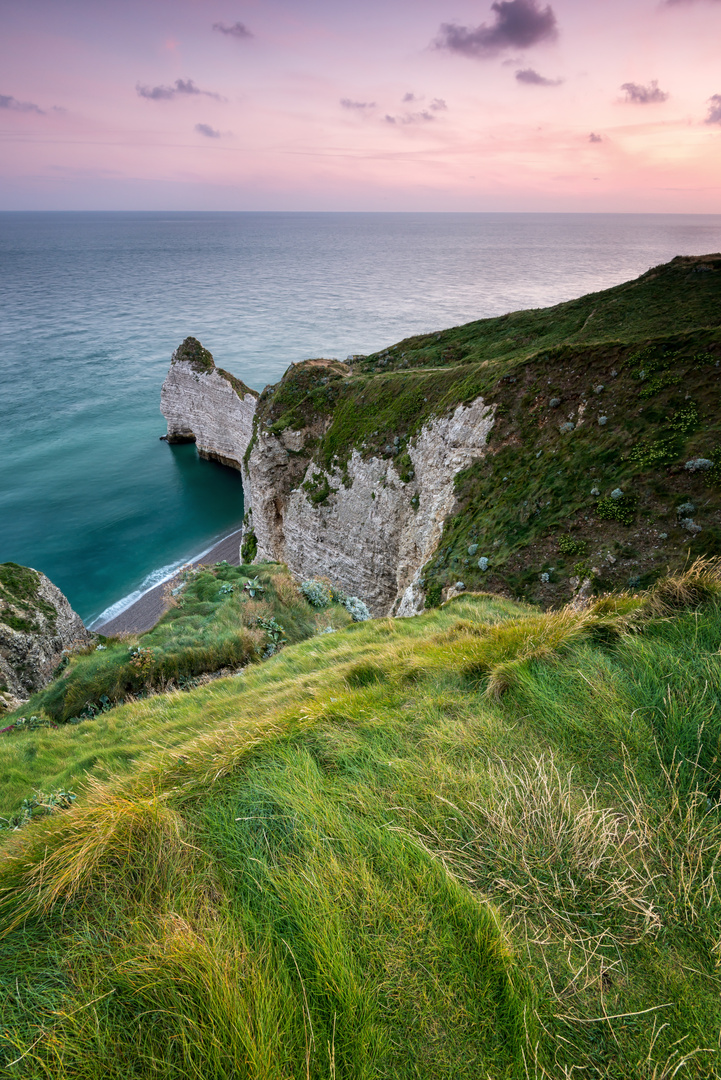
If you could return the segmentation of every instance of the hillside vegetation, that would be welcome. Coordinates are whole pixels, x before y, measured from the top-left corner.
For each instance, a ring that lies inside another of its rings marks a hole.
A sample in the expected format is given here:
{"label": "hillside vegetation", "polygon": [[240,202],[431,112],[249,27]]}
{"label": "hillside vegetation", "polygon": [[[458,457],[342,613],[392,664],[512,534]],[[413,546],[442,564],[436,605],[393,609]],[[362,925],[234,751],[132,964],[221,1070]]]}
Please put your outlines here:
{"label": "hillside vegetation", "polygon": [[584,609],[548,612],[488,594],[467,595],[410,620],[371,620],[294,643],[237,676],[133,701],[82,722],[0,736],[0,776],[19,768],[45,793],[72,783],[74,799],[52,804],[22,828],[0,832],[0,1071],[9,1077],[96,1080],[196,1077],[205,1080],[377,1080],[539,1077],[718,1077],[721,1021],[721,816],[721,566],[716,559],[659,582],[649,591],[599,599]]}
{"label": "hillside vegetation", "polygon": [[334,489],[351,482],[346,467],[352,450],[392,459],[413,506],[418,497],[408,447],[426,422],[480,396],[496,408],[488,455],[457,477],[458,511],[446,524],[442,544],[423,571],[427,602],[432,607],[456,581],[548,607],[564,603],[585,580],[594,592],[645,586],[697,555],[721,555],[721,255],[678,258],[620,286],[546,309],[522,311],[407,340],[348,365],[314,360],[292,366],[279,383],[262,391],[255,423],[273,432],[304,428],[312,434],[303,452],[331,479],[319,478],[309,497],[316,503],[333,498]]}

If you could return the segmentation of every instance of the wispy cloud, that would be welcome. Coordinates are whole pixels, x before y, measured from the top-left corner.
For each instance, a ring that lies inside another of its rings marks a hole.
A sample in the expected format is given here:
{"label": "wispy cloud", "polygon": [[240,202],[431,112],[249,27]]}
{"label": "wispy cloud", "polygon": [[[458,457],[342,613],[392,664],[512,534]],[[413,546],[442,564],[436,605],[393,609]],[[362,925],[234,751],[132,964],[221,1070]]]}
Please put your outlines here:
{"label": "wispy cloud", "polygon": [[436,49],[443,49],[472,58],[488,59],[507,49],[525,49],[541,42],[555,40],[558,35],[557,19],[550,5],[540,9],[536,0],[499,0],[490,6],[496,17],[490,25],[484,23],[477,27],[472,28],[454,23],[441,24],[440,31],[433,44]]}
{"label": "wispy cloud", "polygon": [[546,78],[531,68],[517,70],[515,73],[516,80],[524,84],[545,87],[553,87],[561,85],[564,80],[560,78],[552,79]]}
{"label": "wispy cloud", "polygon": [[446,111],[448,108],[447,104],[445,100],[440,98],[434,98],[430,103],[429,108],[434,111]]}
{"label": "wispy cloud", "polygon": [[238,21],[231,25],[219,22],[214,23],[212,29],[226,36],[232,37],[239,40],[251,38],[254,36],[244,23]]}
{"label": "wispy cloud", "polygon": [[202,89],[196,86],[192,79],[186,79],[178,78],[172,86],[159,85],[152,87],[138,83],[135,88],[138,95],[149,100],[171,100],[179,96],[192,95],[202,95],[220,101],[226,101],[220,94]]}
{"label": "wispy cloud", "polygon": [[214,129],[211,125],[204,123],[197,123],[194,130],[198,133],[208,138],[221,138],[221,131]]}
{"label": "wispy cloud", "polygon": [[412,103],[420,100],[414,93],[409,92],[404,95],[402,99],[403,103]]}
{"label": "wispy cloud", "polygon": [[384,117],[384,122],[395,125],[407,125],[423,123],[433,121],[437,118],[427,110],[414,113],[406,113],[402,115],[396,116],[388,114]]}
{"label": "wispy cloud", "polygon": [[33,103],[20,101],[13,96],[0,94],[0,109],[6,109],[15,111],[28,113],[29,112],[45,116],[45,112],[37,105]]}
{"label": "wispy cloud", "polygon": [[710,124],[721,124],[721,94],[713,94],[708,100],[708,104],[709,108],[708,115],[705,120],[705,123]]}
{"label": "wispy cloud", "polygon": [[344,98],[339,102],[343,108],[354,111],[362,112],[376,108],[376,102],[366,102],[356,101],[348,98]]}
{"label": "wispy cloud", "polygon": [[653,80],[647,85],[638,84],[631,82],[622,84],[621,88],[626,94],[626,102],[636,104],[649,104],[665,102],[669,98],[669,93],[662,91],[658,86],[657,80]]}
{"label": "wispy cloud", "polygon": [[592,143],[600,143],[603,141],[602,136],[594,132],[591,132],[588,137],[588,141]]}

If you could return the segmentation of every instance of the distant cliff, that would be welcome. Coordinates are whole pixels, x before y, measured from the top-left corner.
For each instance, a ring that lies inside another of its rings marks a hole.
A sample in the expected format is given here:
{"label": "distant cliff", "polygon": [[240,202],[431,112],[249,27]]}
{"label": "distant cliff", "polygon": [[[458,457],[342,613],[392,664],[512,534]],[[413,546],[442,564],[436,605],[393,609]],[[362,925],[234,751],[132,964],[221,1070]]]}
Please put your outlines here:
{"label": "distant cliff", "polygon": [[0,703],[12,708],[49,683],[64,653],[90,644],[94,639],[58,588],[43,573],[12,563],[2,563],[0,567]]}
{"label": "distant cliff", "polygon": [[188,336],[173,355],[169,371],[161,390],[161,411],[166,419],[168,427],[167,441],[172,443],[195,442],[201,456],[241,469],[243,456],[252,434],[252,423],[258,394],[228,372],[215,366],[212,355],[194,338]]}
{"label": "distant cliff", "polygon": [[517,312],[414,338],[348,364],[318,359],[296,364],[259,396],[219,369],[199,343],[189,338],[174,356],[161,400],[170,440],[194,438],[202,455],[241,466],[248,513],[244,527],[244,559],[285,561],[296,578],[324,575],[367,602],[374,614],[411,614],[461,588],[502,592],[548,606],[565,602],[576,592],[642,587],[695,554],[721,555],[721,255],[678,258],[620,286],[547,309]]}

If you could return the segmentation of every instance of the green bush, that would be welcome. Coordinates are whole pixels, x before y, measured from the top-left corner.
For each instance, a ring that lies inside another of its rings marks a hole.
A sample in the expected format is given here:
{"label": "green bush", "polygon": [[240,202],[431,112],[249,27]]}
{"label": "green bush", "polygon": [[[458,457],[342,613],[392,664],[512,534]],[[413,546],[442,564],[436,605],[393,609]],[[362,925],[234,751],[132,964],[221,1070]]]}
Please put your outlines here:
{"label": "green bush", "polygon": [[585,554],[587,547],[587,542],[581,539],[575,538],[569,535],[565,535],[558,538],[558,549],[561,554],[568,555],[580,555]]}
{"label": "green bush", "polygon": [[597,505],[596,512],[597,516],[603,519],[613,520],[625,525],[631,525],[634,518],[637,501],[635,496],[624,495],[617,499],[606,497],[600,499]]}

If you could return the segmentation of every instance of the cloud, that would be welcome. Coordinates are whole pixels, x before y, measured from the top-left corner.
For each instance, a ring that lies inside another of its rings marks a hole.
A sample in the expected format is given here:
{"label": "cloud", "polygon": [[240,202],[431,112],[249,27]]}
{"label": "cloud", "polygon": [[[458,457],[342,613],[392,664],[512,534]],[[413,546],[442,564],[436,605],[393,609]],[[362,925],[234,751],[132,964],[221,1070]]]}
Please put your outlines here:
{"label": "cloud", "polygon": [[542,76],[532,68],[516,70],[515,76],[516,80],[524,84],[548,87],[557,86],[561,85],[564,80],[559,78],[557,79],[549,79]]}
{"label": "cloud", "polygon": [[21,102],[13,96],[0,94],[0,109],[5,109],[22,112],[32,112],[41,115],[45,115],[44,110],[40,109],[36,104],[28,102]]}
{"label": "cloud", "polygon": [[136,84],[136,91],[139,96],[151,100],[171,100],[180,95],[203,95],[219,101],[226,101],[220,94],[198,88],[191,79],[178,78],[173,86],[167,86],[161,85],[152,87]]}
{"label": "cloud", "polygon": [[239,40],[251,38],[254,36],[250,30],[243,23],[239,21],[231,25],[218,22],[213,24],[212,30],[227,36],[233,37]]}
{"label": "cloud", "polygon": [[349,110],[362,111],[376,108],[376,102],[365,102],[355,101],[348,98],[345,98],[340,101],[342,107]]}
{"label": "cloud", "polygon": [[384,118],[385,122],[391,124],[408,125],[433,121],[437,118],[431,113],[426,110],[414,113],[406,113],[401,116],[394,116],[387,114]]}
{"label": "cloud", "polygon": [[708,100],[709,110],[705,123],[710,124],[721,124],[721,94],[713,94]]}
{"label": "cloud", "polygon": [[592,132],[588,136],[588,141],[592,143],[599,143],[603,141],[602,136],[596,133]]}
{"label": "cloud", "polygon": [[431,101],[430,106],[429,106],[431,110],[438,111],[446,111],[448,107],[444,99],[436,98]]}
{"label": "cloud", "polygon": [[541,10],[536,0],[498,0],[491,5],[496,20],[490,25],[482,24],[474,29],[453,23],[442,23],[438,37],[433,42],[436,49],[444,49],[469,57],[481,59],[491,58],[507,48],[524,49],[541,42],[555,40],[558,33],[556,17],[550,5]]}
{"label": "cloud", "polygon": [[660,103],[665,101],[670,97],[668,93],[661,90],[658,86],[657,80],[653,80],[646,86],[630,82],[622,84],[621,88],[626,94],[626,99],[627,103],[641,104]]}
{"label": "cloud", "polygon": [[413,92],[409,92],[404,95],[402,99],[403,103],[411,103],[415,102],[419,100]]}
{"label": "cloud", "polygon": [[220,138],[222,133],[206,123],[197,123],[194,130],[198,133],[209,138]]}

